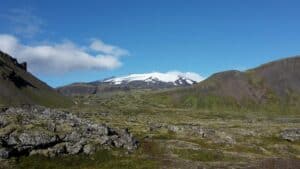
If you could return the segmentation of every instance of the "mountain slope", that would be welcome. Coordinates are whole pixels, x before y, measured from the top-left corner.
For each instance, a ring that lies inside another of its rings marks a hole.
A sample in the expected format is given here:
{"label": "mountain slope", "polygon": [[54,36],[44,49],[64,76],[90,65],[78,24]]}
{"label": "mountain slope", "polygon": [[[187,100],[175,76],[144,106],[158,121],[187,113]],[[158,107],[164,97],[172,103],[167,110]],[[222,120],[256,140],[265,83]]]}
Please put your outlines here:
{"label": "mountain slope", "polygon": [[187,107],[205,108],[214,109],[225,109],[223,108],[234,109],[239,108],[255,110],[266,109],[272,111],[296,111],[300,106],[300,56],[288,58],[276,61],[265,64],[253,69],[242,72],[234,70],[217,73],[198,84],[188,88],[173,90],[156,94],[152,97],[154,97],[153,101],[158,101],[174,105],[172,106]]}
{"label": "mountain slope", "polygon": [[250,70],[249,72],[253,72],[256,76],[264,80],[265,80],[266,84],[277,94],[282,97],[286,97],[293,92],[299,93],[300,91],[300,56],[296,56],[298,57],[293,57],[265,64],[255,69]]}
{"label": "mountain slope", "polygon": [[62,96],[46,84],[35,77],[26,70],[26,63],[18,64],[17,60],[4,53],[0,51],[0,105],[10,105],[33,104],[37,104],[47,106],[66,106],[72,103],[70,100],[63,96]]}
{"label": "mountain slope", "polygon": [[66,95],[91,94],[97,94],[105,92],[118,91],[124,91],[140,89],[150,89],[154,90],[161,89],[179,87],[190,86],[202,80],[202,78],[197,75],[193,73],[187,73],[173,72],[163,73],[155,72],[153,73],[137,74],[133,74],[126,76],[110,78],[104,80],[87,83],[76,83],[58,88],[58,91]]}

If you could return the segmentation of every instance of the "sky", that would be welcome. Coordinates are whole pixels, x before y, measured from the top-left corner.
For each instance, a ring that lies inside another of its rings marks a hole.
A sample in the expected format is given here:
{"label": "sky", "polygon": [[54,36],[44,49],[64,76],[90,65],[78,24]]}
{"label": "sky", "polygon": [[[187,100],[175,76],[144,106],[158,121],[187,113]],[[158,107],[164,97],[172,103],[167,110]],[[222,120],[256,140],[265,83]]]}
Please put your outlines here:
{"label": "sky", "polygon": [[214,73],[230,69],[245,70],[270,61],[300,54],[300,1],[296,0],[165,0],[98,0],[72,1],[53,0],[49,1],[43,0],[0,0],[0,50],[10,54],[20,61],[27,61],[29,65],[29,71],[50,85],[55,87],[81,81],[93,81],[113,76],[117,76],[135,73],[179,71],[184,72],[195,72],[204,77],[208,77]]}

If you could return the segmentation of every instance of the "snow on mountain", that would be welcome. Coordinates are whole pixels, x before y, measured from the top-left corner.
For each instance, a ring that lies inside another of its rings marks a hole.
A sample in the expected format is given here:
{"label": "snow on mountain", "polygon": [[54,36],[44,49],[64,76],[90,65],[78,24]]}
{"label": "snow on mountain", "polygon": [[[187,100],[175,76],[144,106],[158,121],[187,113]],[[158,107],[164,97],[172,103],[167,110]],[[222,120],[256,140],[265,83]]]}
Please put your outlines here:
{"label": "snow on mountain", "polygon": [[173,72],[168,72],[164,73],[156,72],[140,74],[131,74],[127,76],[124,76],[112,78],[104,80],[104,82],[106,82],[111,83],[116,85],[124,83],[127,83],[135,81],[142,81],[146,82],[151,83],[159,82],[172,83],[175,85],[187,84],[191,85],[198,82],[202,81],[204,78],[198,74],[197,73],[189,72],[185,72],[171,71]]}

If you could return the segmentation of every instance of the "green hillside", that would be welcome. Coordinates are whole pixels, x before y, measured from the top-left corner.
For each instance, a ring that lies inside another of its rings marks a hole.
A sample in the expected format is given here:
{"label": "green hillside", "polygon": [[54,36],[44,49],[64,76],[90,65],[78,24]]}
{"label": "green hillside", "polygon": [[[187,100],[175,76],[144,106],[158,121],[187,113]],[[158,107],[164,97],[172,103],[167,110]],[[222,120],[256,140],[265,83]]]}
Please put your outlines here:
{"label": "green hillside", "polygon": [[161,103],[176,107],[216,110],[233,110],[256,111],[286,112],[289,113],[299,113],[300,107],[300,56],[293,57],[276,61],[262,65],[254,69],[251,69],[244,72],[236,71],[235,70],[218,73],[215,74],[198,84],[191,87],[172,90],[153,94],[148,98],[153,102]]}

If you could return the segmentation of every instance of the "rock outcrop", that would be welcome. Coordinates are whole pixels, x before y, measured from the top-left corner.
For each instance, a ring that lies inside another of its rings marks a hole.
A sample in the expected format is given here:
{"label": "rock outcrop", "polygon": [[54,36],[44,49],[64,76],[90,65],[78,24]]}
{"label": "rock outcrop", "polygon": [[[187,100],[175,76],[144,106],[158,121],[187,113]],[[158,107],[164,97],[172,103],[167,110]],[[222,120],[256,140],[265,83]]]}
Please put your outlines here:
{"label": "rock outcrop", "polygon": [[80,118],[68,112],[61,111],[35,106],[36,107],[9,108],[0,112],[0,158],[5,158],[16,157],[24,155],[32,155],[39,154],[51,157],[61,155],[73,155],[81,153],[92,154],[100,148],[104,148],[108,149],[114,147],[119,148],[123,148],[129,151],[132,151],[137,148],[138,142],[127,129],[120,130],[116,130],[102,124],[97,124],[85,119]]}
{"label": "rock outcrop", "polygon": [[0,52],[0,108],[3,106],[17,106],[26,104],[35,105],[42,105],[48,107],[67,107],[73,105],[72,100],[68,98],[61,95],[51,87],[46,84],[27,71],[27,62],[19,63],[16,59],[1,51]]}
{"label": "rock outcrop", "polygon": [[280,135],[281,135],[281,139],[282,138],[289,141],[293,142],[296,141],[300,141],[300,129],[287,129],[283,131],[282,131]]}
{"label": "rock outcrop", "polygon": [[231,145],[236,144],[236,142],[233,136],[225,132],[226,131],[217,130],[198,125],[190,125],[186,124],[179,125],[159,124],[150,124],[149,127],[149,131],[151,132],[155,132],[161,130],[167,130],[171,132],[182,134],[182,135],[195,136],[202,139],[208,139],[217,144],[224,144]]}

